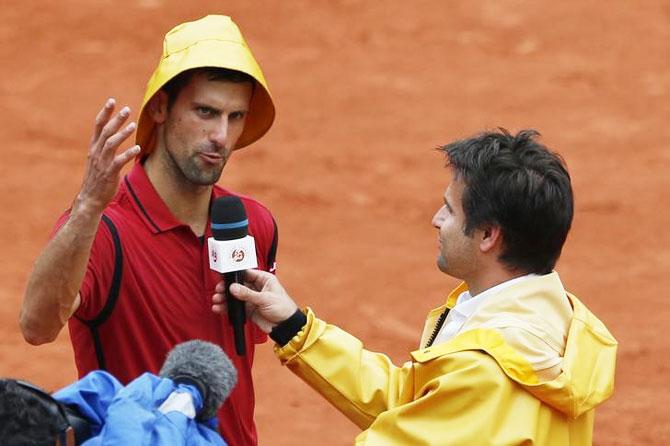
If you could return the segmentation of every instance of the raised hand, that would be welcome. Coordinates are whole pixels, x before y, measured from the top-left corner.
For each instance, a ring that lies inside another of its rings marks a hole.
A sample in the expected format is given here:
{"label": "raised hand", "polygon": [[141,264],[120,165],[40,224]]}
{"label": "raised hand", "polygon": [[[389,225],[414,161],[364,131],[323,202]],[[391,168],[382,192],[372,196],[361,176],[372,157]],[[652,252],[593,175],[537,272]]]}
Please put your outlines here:
{"label": "raised hand", "polygon": [[127,163],[139,153],[140,147],[136,145],[117,154],[118,147],[135,131],[136,124],[132,122],[121,128],[130,115],[130,110],[127,106],[122,108],[114,117],[115,99],[109,98],[96,117],[94,131],[91,141],[82,186],[76,201],[76,205],[101,211],[112,199],[118,190],[121,170]]}

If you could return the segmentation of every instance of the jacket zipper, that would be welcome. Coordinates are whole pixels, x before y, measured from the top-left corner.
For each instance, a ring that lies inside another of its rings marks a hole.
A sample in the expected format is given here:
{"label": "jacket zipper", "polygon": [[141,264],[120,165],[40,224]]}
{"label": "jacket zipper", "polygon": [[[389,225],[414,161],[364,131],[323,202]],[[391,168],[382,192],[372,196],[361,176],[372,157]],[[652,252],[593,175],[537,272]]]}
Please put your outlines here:
{"label": "jacket zipper", "polygon": [[446,308],[440,315],[437,321],[433,331],[431,335],[424,348],[427,348],[431,346],[443,325],[450,310],[449,308]]}

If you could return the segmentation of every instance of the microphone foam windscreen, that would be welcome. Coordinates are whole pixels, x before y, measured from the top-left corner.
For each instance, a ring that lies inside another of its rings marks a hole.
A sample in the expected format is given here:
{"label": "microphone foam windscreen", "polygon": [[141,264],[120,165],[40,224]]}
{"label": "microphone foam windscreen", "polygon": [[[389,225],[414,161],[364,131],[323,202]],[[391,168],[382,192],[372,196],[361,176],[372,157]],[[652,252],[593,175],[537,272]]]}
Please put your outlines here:
{"label": "microphone foam windscreen", "polygon": [[226,196],[215,199],[212,205],[211,214],[212,229],[213,235],[216,240],[231,240],[243,238],[248,235],[248,222],[246,212],[243,204],[239,198],[235,196]]}
{"label": "microphone foam windscreen", "polygon": [[193,340],[176,345],[169,353],[160,372],[161,377],[171,379],[177,383],[183,383],[196,385],[201,390],[204,402],[202,411],[199,415],[198,419],[208,419],[214,417],[218,409],[223,403],[234,387],[237,381],[237,371],[228,357],[219,346],[212,343],[200,340]]}

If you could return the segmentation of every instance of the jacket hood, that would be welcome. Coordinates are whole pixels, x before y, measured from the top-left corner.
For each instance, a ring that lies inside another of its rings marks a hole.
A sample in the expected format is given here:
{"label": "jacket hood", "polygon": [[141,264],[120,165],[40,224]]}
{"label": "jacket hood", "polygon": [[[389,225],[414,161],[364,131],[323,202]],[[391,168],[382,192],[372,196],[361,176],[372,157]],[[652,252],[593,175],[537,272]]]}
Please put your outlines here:
{"label": "jacket hood", "polygon": [[146,107],[151,98],[170,80],[179,74],[189,69],[207,67],[216,67],[239,71],[250,75],[256,82],[244,128],[235,148],[239,149],[252,143],[264,135],[272,125],[275,115],[275,108],[265,79],[261,70],[237,26],[230,17],[221,15],[209,15],[198,20],[181,24],[175,27],[165,35],[162,55],[157,67],[148,82],[140,112],[135,142],[142,147],[138,159],[143,158],[155,148],[156,140],[156,125],[148,114]]}
{"label": "jacket hood", "polygon": [[[548,405],[571,417],[576,417],[592,409],[610,397],[613,392],[617,342],[601,321],[596,318],[577,297],[565,291],[557,273],[535,277],[511,286],[496,294],[487,298],[465,324],[460,334],[451,340],[432,348],[432,355],[465,350],[483,350],[494,358],[507,376],[521,385],[529,392]],[[548,350],[560,363],[560,371],[548,378],[542,374],[542,364],[547,362]],[[452,307],[458,295],[468,287],[462,284],[450,294],[446,305],[431,312],[429,319],[434,321],[437,314],[447,307]],[[426,327],[435,326],[431,321]]]}
{"label": "jacket hood", "polygon": [[596,318],[575,296],[568,294],[574,313],[568,333],[561,373],[556,379],[538,384],[519,382],[531,393],[541,400],[571,417],[576,417],[595,407],[609,398],[613,392],[617,346],[617,342],[601,321]]}

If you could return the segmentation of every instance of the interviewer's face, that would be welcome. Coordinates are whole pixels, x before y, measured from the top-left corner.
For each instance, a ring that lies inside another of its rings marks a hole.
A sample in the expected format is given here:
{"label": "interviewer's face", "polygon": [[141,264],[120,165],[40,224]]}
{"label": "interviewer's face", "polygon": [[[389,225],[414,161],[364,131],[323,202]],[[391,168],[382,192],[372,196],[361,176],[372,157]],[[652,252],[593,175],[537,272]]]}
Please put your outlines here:
{"label": "interviewer's face", "polygon": [[205,74],[200,73],[193,76],[188,84],[183,87],[170,109],[165,108],[164,120],[161,124],[161,136],[158,148],[166,163],[175,175],[197,185],[211,185],[217,182],[244,128],[252,92],[252,84],[248,82],[237,83],[219,80],[209,80]]}
{"label": "interviewer's face", "polygon": [[438,229],[438,247],[437,266],[442,272],[465,281],[476,269],[476,254],[478,250],[478,245],[474,238],[465,234],[464,230],[466,220],[462,205],[462,198],[465,185],[460,179],[455,178],[448,186],[444,195],[444,205],[437,211],[432,220],[432,225]]}

